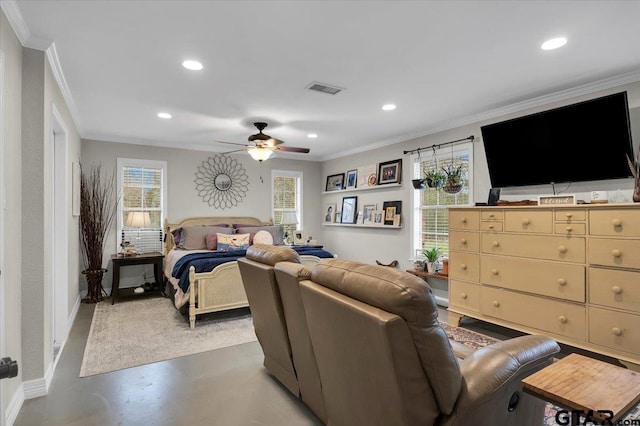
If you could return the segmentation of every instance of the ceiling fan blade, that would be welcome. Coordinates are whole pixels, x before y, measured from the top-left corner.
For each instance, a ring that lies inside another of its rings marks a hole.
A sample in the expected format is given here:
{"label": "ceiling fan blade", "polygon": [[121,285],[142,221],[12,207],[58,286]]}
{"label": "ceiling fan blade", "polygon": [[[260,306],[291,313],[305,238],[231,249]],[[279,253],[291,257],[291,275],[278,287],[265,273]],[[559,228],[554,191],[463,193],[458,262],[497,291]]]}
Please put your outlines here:
{"label": "ceiling fan blade", "polygon": [[286,146],[276,146],[271,148],[274,149],[272,150],[279,151],[291,152],[304,153],[309,153],[311,149],[307,148],[294,147]]}
{"label": "ceiling fan blade", "polygon": [[262,147],[268,148],[272,148],[276,146],[284,143],[284,141],[277,139],[273,138],[269,138],[268,140],[255,142],[258,145]]}
{"label": "ceiling fan blade", "polygon": [[230,151],[226,151],[226,152],[219,153],[220,155],[224,155],[239,152],[246,151],[246,148],[242,148],[244,149],[238,149]]}
{"label": "ceiling fan blade", "polygon": [[213,142],[217,143],[233,145],[246,147],[250,145],[245,144],[229,142],[217,140],[213,140]]}

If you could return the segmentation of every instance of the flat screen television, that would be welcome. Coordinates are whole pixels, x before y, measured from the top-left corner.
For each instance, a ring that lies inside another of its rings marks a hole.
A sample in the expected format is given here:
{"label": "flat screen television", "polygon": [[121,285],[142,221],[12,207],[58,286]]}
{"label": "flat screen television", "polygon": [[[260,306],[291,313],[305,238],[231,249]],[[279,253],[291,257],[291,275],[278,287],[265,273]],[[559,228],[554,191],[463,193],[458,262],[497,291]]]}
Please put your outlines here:
{"label": "flat screen television", "polygon": [[631,176],[626,156],[634,160],[627,96],[626,91],[481,127],[483,140],[492,187],[502,188],[520,186],[627,178]]}

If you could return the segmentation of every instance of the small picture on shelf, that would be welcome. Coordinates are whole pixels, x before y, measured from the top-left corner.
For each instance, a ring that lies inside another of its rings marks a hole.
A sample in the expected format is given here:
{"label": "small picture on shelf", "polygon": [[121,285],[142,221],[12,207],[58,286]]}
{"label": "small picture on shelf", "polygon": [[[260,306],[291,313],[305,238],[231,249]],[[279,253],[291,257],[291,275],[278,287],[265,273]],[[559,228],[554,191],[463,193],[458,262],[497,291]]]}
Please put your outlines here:
{"label": "small picture on shelf", "polygon": [[356,188],[357,178],[357,170],[351,170],[347,172],[346,177],[346,189],[354,189]]}
{"label": "small picture on shelf", "polygon": [[375,204],[371,204],[367,205],[364,205],[363,210],[363,223],[366,224],[373,224],[373,212],[377,209],[377,205]]}
{"label": "small picture on shelf", "polygon": [[357,224],[361,224],[365,223],[362,221],[364,220],[363,211],[359,211],[357,216],[356,223]]}
{"label": "small picture on shelf", "polygon": [[[388,201],[383,203],[383,209],[385,213],[384,222],[385,225],[394,225],[394,221],[396,216],[400,216],[401,212],[402,201]],[[399,227],[399,221],[398,224]]]}
{"label": "small picture on shelf", "polygon": [[336,223],[341,223],[342,212],[341,214],[341,212],[337,212],[335,218]]}
{"label": "small picture on shelf", "polygon": [[376,163],[371,165],[363,166],[357,168],[357,188],[376,186],[377,182],[377,167]]}
{"label": "small picture on shelf", "polygon": [[303,237],[303,230],[296,230],[294,233],[294,245],[303,245],[305,244],[305,240]]}
{"label": "small picture on shelf", "polygon": [[325,210],[324,223],[334,223],[335,221],[335,217],[337,208],[337,204],[335,203],[329,203],[328,205],[327,203]]}
{"label": "small picture on shelf", "polygon": [[352,196],[350,197],[343,197],[342,208],[342,212],[341,223],[345,223],[352,224],[356,223],[357,215],[357,196]]}
{"label": "small picture on shelf", "polygon": [[340,173],[340,174],[331,175],[327,177],[325,191],[335,191],[342,190],[344,185],[344,179],[345,175],[344,173]]}
{"label": "small picture on shelf", "polygon": [[373,224],[376,225],[384,225],[384,221],[385,211],[383,210],[375,210],[373,213]]}
{"label": "small picture on shelf", "polygon": [[384,162],[379,164],[378,173],[378,185],[396,183],[400,183],[401,179],[402,159],[398,159],[392,161]]}

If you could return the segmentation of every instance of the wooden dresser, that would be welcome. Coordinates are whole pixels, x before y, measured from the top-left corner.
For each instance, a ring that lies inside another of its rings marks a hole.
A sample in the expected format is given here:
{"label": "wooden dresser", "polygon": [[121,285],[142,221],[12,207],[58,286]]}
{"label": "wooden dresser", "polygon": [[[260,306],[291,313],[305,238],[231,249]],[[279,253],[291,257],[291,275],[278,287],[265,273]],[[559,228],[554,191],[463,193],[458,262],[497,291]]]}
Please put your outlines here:
{"label": "wooden dresser", "polygon": [[640,204],[601,204],[591,205],[505,207],[453,207],[449,209],[450,248],[449,265],[449,321],[456,326],[463,315],[529,333],[548,335],[563,343],[617,358],[626,363],[640,365]]}

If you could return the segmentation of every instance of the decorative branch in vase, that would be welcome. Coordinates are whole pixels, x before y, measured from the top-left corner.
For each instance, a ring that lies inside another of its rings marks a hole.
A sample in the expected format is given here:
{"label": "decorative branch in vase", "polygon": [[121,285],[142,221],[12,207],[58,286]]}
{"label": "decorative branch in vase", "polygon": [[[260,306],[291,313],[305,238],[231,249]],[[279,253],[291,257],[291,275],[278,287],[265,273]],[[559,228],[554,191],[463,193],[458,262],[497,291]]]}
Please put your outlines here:
{"label": "decorative branch in vase", "polygon": [[640,202],[640,151],[638,157],[635,162],[630,159],[628,155],[626,156],[630,170],[634,179],[633,202]]}

